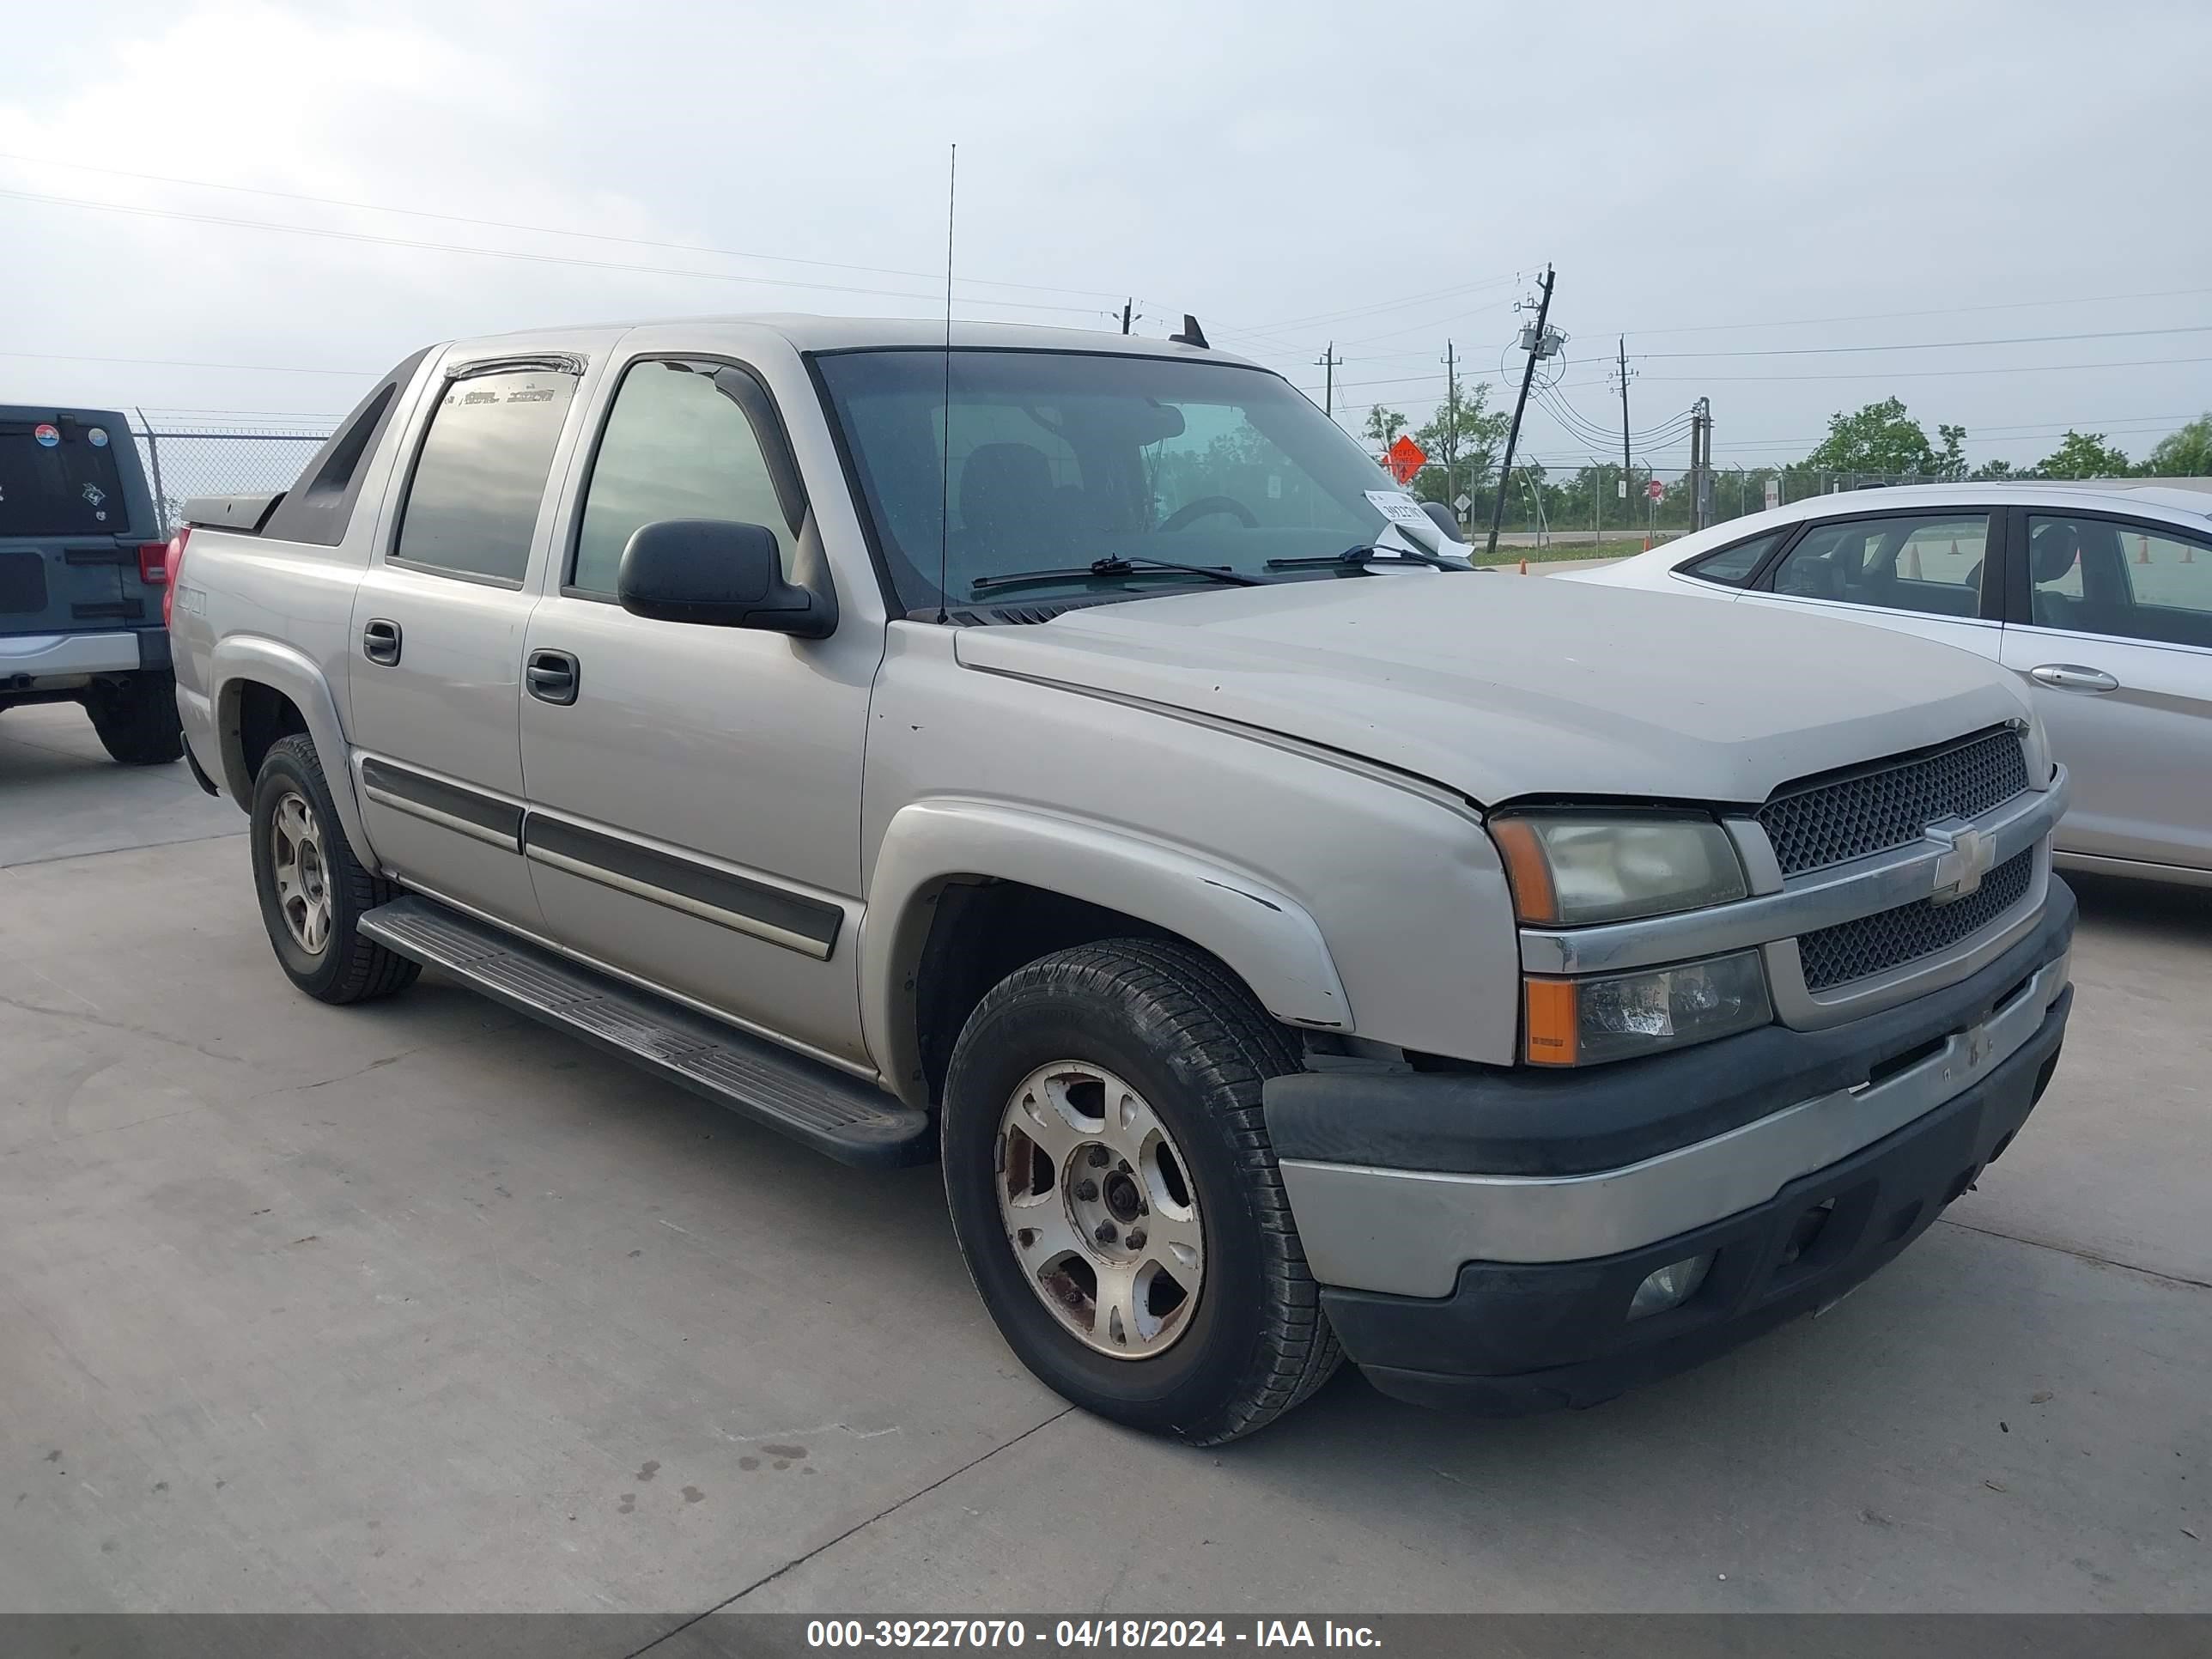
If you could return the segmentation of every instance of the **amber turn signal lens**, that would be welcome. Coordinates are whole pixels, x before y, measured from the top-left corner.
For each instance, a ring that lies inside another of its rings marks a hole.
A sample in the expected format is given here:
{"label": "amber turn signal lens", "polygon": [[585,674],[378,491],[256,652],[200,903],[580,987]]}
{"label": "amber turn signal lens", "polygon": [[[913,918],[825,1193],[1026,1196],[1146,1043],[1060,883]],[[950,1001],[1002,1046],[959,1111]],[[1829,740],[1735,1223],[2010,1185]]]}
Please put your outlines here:
{"label": "amber turn signal lens", "polygon": [[1577,1063],[1579,1029],[1578,987],[1575,981],[1531,977],[1525,980],[1525,1059],[1528,1064],[1571,1066]]}
{"label": "amber turn signal lens", "polygon": [[1493,819],[1488,829],[1502,854],[1518,919],[1524,923],[1550,923],[1559,920],[1558,904],[1548,860],[1537,830],[1528,819],[1509,818]]}

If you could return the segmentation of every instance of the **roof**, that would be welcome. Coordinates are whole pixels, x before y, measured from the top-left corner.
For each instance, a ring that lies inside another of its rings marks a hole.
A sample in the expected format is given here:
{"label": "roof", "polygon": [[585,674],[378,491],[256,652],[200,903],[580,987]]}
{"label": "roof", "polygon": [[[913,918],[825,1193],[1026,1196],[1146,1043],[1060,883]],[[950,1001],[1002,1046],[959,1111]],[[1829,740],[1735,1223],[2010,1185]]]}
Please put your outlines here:
{"label": "roof", "polygon": [[1810,496],[1771,510],[1725,521],[1725,526],[1748,526],[1753,520],[1778,523],[1892,508],[1960,507],[1973,503],[2089,507],[2200,521],[2212,517],[2212,495],[2199,489],[2149,479],[2066,481],[1994,480],[1868,488]]}
{"label": "roof", "polygon": [[[781,337],[799,351],[814,352],[863,348],[943,347],[948,332],[945,319],[868,318],[794,313],[764,313],[618,319],[583,328],[538,329],[454,342],[463,350],[490,346],[507,351],[535,344],[552,346],[581,333],[684,325],[697,327],[704,345],[719,329],[767,331]],[[954,321],[949,332],[953,347],[1036,349],[1190,358],[1243,363],[1249,361],[1227,352],[1098,329],[1070,329],[1002,324]]]}

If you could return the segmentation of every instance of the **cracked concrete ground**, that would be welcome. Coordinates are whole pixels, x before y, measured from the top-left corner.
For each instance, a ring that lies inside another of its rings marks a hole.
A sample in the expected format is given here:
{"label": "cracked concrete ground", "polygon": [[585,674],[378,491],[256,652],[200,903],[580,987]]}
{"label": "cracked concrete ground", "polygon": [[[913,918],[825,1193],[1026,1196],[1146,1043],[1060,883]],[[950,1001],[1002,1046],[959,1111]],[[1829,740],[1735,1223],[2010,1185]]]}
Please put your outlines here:
{"label": "cracked concrete ground", "polygon": [[2016,1147],[1905,1257],[1830,1314],[1595,1412],[1495,1424],[1401,1408],[1348,1374],[1273,1431],[1218,1453],[1177,1449],[1073,1413],[1020,1370],[981,1314],[951,1243],[934,1170],[847,1171],[433,980],[392,1003],[334,1011],[290,992],[260,934],[235,810],[198,795],[184,770],[111,768],[74,708],[0,716],[0,1610],[618,1609],[664,1616],[667,1631],[715,1609],[1052,1610],[2202,1609],[2212,1607],[2212,1226],[2205,1222],[2212,1068],[2212,896],[2085,884],[2074,1030],[2053,1090]]}

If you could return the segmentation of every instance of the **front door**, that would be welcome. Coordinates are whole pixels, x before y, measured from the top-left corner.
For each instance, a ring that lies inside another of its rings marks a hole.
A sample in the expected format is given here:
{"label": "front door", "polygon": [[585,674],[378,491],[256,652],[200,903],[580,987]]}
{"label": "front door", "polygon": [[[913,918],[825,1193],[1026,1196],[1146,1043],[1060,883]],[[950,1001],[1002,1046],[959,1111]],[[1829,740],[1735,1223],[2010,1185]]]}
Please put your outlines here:
{"label": "front door", "polygon": [[580,499],[562,538],[562,562],[528,624],[520,729],[530,864],[547,933],[568,947],[765,1033],[848,1064],[866,1063],[858,1018],[855,935],[860,908],[860,781],[869,693],[884,646],[882,632],[848,625],[823,641],[633,617],[614,600],[622,550],[639,526],[661,520],[721,520],[765,526],[776,535],[787,575],[815,532],[771,394],[750,371],[725,362],[646,356],[624,366],[611,394]]}
{"label": "front door", "polygon": [[2027,510],[2013,590],[2026,599],[2005,629],[2002,663],[2024,677],[2049,733],[2054,755],[2073,775],[2073,798],[2057,840],[2064,851],[2212,871],[2212,539],[2158,521]]}
{"label": "front door", "polygon": [[364,822],[381,864],[412,886],[514,925],[535,927],[538,909],[520,847],[523,787],[518,720],[525,627],[537,597],[528,579],[554,458],[576,394],[577,374],[567,366],[475,364],[448,376],[432,400],[389,535],[355,592],[349,645],[351,732]]}

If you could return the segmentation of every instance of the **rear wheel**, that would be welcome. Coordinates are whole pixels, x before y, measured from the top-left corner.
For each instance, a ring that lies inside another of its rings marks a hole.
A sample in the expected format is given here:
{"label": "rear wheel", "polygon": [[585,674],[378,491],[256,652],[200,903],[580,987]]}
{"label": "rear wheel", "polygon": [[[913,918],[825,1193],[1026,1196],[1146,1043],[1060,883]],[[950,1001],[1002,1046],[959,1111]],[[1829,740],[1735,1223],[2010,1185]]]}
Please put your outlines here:
{"label": "rear wheel", "polygon": [[299,988],[324,1001],[341,1005],[392,994],[414,982],[420,964],[392,951],[357,932],[358,921],[367,911],[400,895],[397,884],[376,877],[358,862],[349,845],[313,740],[297,733],[274,743],[262,763],[252,804],[250,836],[255,882],[266,930],[283,971]]}
{"label": "rear wheel", "polygon": [[1031,1370],[1065,1397],[1103,1416],[1202,1445],[1252,1432],[1309,1396],[1334,1370],[1340,1356],[1302,1254],[1261,1114],[1265,1079],[1300,1067],[1293,1040],[1216,960],[1182,943],[1126,939],[1060,951],[1016,971],[986,996],[960,1036],[948,1073],[943,1121],[944,1173],[956,1232],[975,1281],[1002,1334]]}
{"label": "rear wheel", "polygon": [[172,675],[163,672],[136,674],[120,680],[95,681],[86,691],[85,706],[97,735],[112,759],[124,764],[145,765],[172,763],[182,757],[183,744]]}

